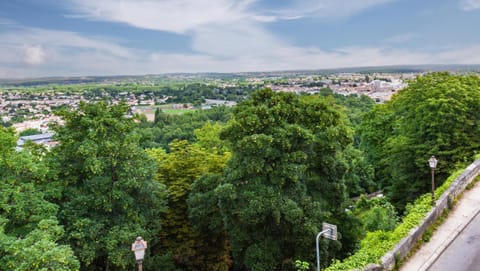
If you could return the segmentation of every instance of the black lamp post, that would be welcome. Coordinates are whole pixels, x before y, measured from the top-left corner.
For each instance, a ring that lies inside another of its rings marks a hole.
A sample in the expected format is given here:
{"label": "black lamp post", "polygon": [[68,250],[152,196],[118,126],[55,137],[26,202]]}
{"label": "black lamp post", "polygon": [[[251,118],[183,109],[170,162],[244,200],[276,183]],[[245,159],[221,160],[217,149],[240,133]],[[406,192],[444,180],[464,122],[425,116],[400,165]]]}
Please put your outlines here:
{"label": "black lamp post", "polygon": [[435,157],[433,154],[429,160],[429,165],[431,169],[431,173],[432,177],[431,183],[432,189],[431,187],[432,197],[432,203],[433,205],[435,201],[435,197],[434,193],[435,189],[434,174],[438,161]]}

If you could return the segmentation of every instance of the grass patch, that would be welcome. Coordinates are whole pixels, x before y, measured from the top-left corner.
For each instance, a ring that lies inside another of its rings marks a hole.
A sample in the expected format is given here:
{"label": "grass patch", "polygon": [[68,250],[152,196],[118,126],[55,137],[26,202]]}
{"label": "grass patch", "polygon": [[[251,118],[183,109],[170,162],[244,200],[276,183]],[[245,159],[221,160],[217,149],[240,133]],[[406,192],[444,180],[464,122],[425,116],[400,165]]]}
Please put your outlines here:
{"label": "grass patch", "polygon": [[188,112],[193,112],[197,110],[198,109],[162,109],[163,112],[167,114],[172,114],[179,115],[184,114]]}
{"label": "grass patch", "polygon": [[199,110],[199,109],[186,108],[180,107],[176,107],[172,104],[162,104],[164,105],[144,106],[136,106],[136,109],[140,111],[141,113],[146,114],[154,114],[156,110],[156,109],[160,109],[163,113],[167,114],[178,115],[184,114],[188,112],[193,112]]}

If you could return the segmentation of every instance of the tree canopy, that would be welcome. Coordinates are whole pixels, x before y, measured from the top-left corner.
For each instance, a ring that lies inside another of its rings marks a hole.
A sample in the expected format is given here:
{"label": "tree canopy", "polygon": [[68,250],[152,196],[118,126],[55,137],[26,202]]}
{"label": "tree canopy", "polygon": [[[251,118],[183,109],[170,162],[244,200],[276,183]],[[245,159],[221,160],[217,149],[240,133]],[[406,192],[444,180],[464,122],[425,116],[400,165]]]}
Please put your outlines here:
{"label": "tree canopy", "polygon": [[[224,226],[229,235],[236,264],[252,270],[280,270],[286,266],[293,266],[293,259],[312,259],[312,250],[314,246],[314,237],[319,230],[323,221],[338,222],[343,221],[342,225],[349,225],[342,232],[352,232],[353,219],[345,214],[346,190],[343,179],[346,168],[344,149],[352,142],[351,133],[348,127],[346,117],[339,107],[334,105],[332,99],[315,96],[299,96],[289,93],[276,93],[269,89],[257,91],[249,100],[238,105],[234,110],[232,119],[221,133],[221,138],[226,140],[232,152],[232,157],[222,175],[201,180],[205,185],[218,184],[213,192],[220,210],[215,214],[223,219],[212,219],[212,228],[218,227],[218,221],[224,221]],[[333,243],[330,247],[331,251],[340,251],[340,243]],[[347,247],[352,236],[344,235],[342,242]],[[200,191],[195,197],[210,192]],[[206,209],[204,213],[216,216]],[[193,183],[197,189],[199,184]]]}
{"label": "tree canopy", "polygon": [[131,252],[127,248],[138,234],[150,241],[149,251],[153,250],[158,242],[153,237],[157,236],[161,228],[160,216],[166,209],[166,193],[165,186],[154,180],[155,164],[139,146],[139,137],[134,133],[135,118],[127,117],[128,108],[125,104],[109,105],[103,101],[96,103],[82,103],[78,110],[64,110],[58,113],[65,121],[64,125],[53,126],[59,145],[49,153],[58,179],[62,181],[62,196],[57,202],[60,207],[59,218],[66,231],[65,241],[70,245],[81,262],[82,270],[119,270],[133,265]]}
{"label": "tree canopy", "polygon": [[421,194],[430,191],[430,169],[428,165],[428,159],[434,154],[439,161],[436,172],[438,186],[444,181],[449,172],[459,165],[470,161],[480,146],[480,140],[478,136],[480,124],[480,80],[478,76],[469,76],[453,75],[446,73],[432,73],[420,77],[410,82],[408,87],[398,92],[389,102],[378,106],[365,118],[362,129],[362,147],[369,156],[371,163],[375,166],[377,180],[383,183],[392,202],[401,209],[407,202],[411,202]]}
{"label": "tree canopy", "polygon": [[56,195],[57,188],[55,183],[48,182],[49,170],[43,158],[45,152],[27,143],[22,151],[15,150],[16,144],[16,137],[13,130],[0,127],[0,270],[14,270],[18,271],[39,270],[51,271],[56,270],[79,270],[79,262],[68,245],[61,245],[60,240],[64,235],[63,229],[58,223],[56,216],[59,209],[57,205],[48,200]]}

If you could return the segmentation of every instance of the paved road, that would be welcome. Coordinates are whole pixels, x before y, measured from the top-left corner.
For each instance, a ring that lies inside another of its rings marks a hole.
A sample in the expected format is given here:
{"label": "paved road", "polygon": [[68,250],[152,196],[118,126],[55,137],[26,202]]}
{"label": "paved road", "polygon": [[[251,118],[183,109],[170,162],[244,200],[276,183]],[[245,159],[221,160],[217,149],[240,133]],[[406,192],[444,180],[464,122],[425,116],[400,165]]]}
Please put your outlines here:
{"label": "paved road", "polygon": [[[448,217],[435,231],[428,242],[424,243],[412,256],[407,259],[405,263],[401,266],[400,271],[425,271],[427,270],[434,271],[438,270],[459,271],[471,270],[480,271],[480,263],[477,268],[468,269],[469,266],[461,270],[459,266],[463,266],[467,260],[462,257],[480,250],[478,247],[479,242],[472,242],[477,244],[477,248],[473,248],[469,243],[470,248],[464,251],[467,245],[459,245],[462,250],[458,250],[460,255],[454,259],[441,262],[440,261],[432,268],[428,269],[431,265],[435,263],[438,257],[443,254],[444,257],[449,257],[442,253],[451,246],[453,247],[456,239],[465,230],[466,235],[473,236],[471,242],[476,241],[475,237],[480,232],[468,234],[467,228],[476,226],[480,228],[480,222],[477,217],[480,212],[480,182],[477,182],[471,190],[466,190],[458,200],[453,209],[449,211]],[[473,256],[474,259],[480,259],[480,257]],[[453,261],[453,268],[450,264],[450,261]],[[451,250],[457,251],[457,249],[451,248]],[[460,256],[462,260],[457,260]]]}
{"label": "paved road", "polygon": [[446,249],[442,252],[434,263],[430,266],[429,271],[480,271],[480,216],[478,213],[473,220],[469,224]]}

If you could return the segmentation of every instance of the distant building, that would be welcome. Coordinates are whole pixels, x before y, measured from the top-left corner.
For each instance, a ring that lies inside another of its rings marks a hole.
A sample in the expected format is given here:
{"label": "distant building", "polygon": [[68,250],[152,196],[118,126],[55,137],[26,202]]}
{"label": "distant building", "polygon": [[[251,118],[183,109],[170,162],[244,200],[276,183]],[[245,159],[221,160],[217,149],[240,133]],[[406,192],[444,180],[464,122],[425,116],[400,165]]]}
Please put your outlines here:
{"label": "distant building", "polygon": [[47,147],[48,148],[53,146],[57,144],[58,143],[52,140],[54,134],[52,133],[43,133],[45,134],[41,134],[26,136],[22,136],[18,139],[17,144],[17,149],[22,149],[24,145],[27,141],[31,141],[34,143],[43,145]]}

